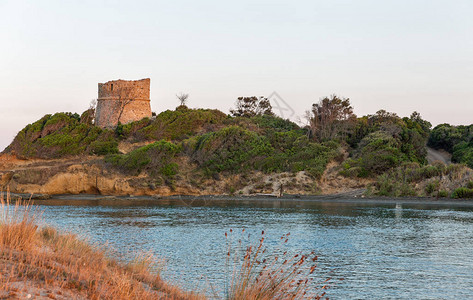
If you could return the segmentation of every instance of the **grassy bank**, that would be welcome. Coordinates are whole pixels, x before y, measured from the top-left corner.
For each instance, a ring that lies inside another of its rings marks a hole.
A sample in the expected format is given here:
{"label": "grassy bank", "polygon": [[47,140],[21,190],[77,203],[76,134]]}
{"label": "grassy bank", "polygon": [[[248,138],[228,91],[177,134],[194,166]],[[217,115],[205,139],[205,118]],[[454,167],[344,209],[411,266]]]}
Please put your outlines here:
{"label": "grassy bank", "polygon": [[374,184],[369,187],[368,191],[368,195],[395,197],[424,197],[447,198],[461,199],[468,198],[473,198],[473,170],[464,165],[456,164],[446,165],[440,162],[437,162],[431,165],[421,166],[415,163],[405,164],[389,171],[379,176]]}
{"label": "grassy bank", "polygon": [[199,299],[203,297],[183,291],[163,281],[153,269],[154,259],[149,256],[142,256],[130,263],[124,264],[108,257],[105,248],[92,246],[71,234],[62,234],[50,227],[39,228],[38,223],[39,214],[35,208],[23,203],[10,204],[9,196],[1,196],[2,210],[0,229],[0,245],[1,249],[0,266],[0,298],[5,299],[12,299],[38,297],[42,297],[54,299]]}

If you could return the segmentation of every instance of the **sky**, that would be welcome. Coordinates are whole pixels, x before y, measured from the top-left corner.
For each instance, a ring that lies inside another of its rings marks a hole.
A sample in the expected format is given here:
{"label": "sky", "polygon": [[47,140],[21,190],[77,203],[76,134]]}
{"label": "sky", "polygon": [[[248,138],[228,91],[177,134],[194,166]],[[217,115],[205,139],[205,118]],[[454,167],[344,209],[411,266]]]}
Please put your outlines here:
{"label": "sky", "polygon": [[473,0],[408,0],[382,1],[376,0],[240,1],[99,1],[48,1],[0,0],[0,150],[6,147],[23,127],[49,113],[62,112],[83,112],[97,96],[97,83],[111,80],[151,78],[151,107],[156,113],[177,107],[176,93],[189,93],[188,107],[217,108],[227,113],[239,96],[269,96],[275,91],[294,111],[293,120],[303,120],[304,112],[323,97],[333,94],[349,98],[357,116],[372,114],[382,109],[407,117],[415,110],[432,123],[473,124]]}

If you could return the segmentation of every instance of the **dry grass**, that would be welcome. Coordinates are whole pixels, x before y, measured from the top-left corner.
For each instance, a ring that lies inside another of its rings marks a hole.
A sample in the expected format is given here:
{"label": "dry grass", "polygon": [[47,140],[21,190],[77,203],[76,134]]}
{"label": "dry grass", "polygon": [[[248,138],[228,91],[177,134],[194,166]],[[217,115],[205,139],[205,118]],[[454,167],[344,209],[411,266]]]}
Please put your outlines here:
{"label": "dry grass", "polygon": [[[225,297],[230,300],[245,299],[321,299],[325,297],[325,290],[328,288],[329,278],[320,282],[314,282],[318,257],[312,252],[308,254],[296,253],[298,254],[290,254],[286,251],[278,255],[267,255],[264,243],[265,238],[263,232],[256,246],[242,246],[242,239],[238,240],[236,250],[231,239],[232,229],[229,234],[225,233],[228,242],[227,263],[227,269],[230,264],[235,265],[230,284],[225,289]],[[289,233],[281,237],[282,244],[288,243]],[[243,259],[239,260],[241,251],[243,251]]]}
{"label": "dry grass", "polygon": [[105,248],[95,247],[90,245],[71,234],[61,234],[51,227],[39,228],[37,222],[40,216],[36,210],[26,202],[11,203],[8,192],[5,199],[3,193],[0,197],[2,212],[0,223],[0,299],[34,298],[39,299],[201,299],[201,296],[184,292],[179,289],[164,282],[155,271],[151,268],[154,258],[148,255],[139,257],[131,263],[125,265],[107,257]]}
{"label": "dry grass", "polygon": [[[71,234],[63,234],[50,227],[37,227],[42,215],[26,201],[11,203],[8,192],[5,200],[2,192],[0,199],[2,209],[0,223],[0,299],[34,298],[39,299],[203,299],[203,296],[185,292],[163,281],[156,270],[156,260],[151,254],[142,254],[126,265],[108,257],[106,247],[93,246]],[[242,240],[238,240],[236,249],[231,239],[232,230],[228,240],[227,266],[235,265],[231,279],[225,289],[225,298],[230,300],[251,299],[319,299],[324,298],[329,279],[318,283],[314,282],[317,258],[313,252],[306,254],[299,253],[290,255],[286,252],[276,255],[268,255],[264,246],[264,232],[256,246],[243,247]],[[282,237],[282,244],[287,243],[289,234]]]}

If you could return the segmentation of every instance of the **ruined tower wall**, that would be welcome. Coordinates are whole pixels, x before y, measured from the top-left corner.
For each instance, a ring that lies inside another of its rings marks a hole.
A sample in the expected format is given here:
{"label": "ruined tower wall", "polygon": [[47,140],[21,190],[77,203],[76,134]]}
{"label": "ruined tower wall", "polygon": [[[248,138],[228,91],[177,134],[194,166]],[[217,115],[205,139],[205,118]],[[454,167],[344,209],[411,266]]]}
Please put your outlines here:
{"label": "ruined tower wall", "polygon": [[119,121],[123,124],[140,120],[146,117],[151,117],[150,96],[150,78],[139,80],[134,81],[118,80],[98,84],[98,95],[95,122],[96,125],[103,128],[111,128],[116,127]]}

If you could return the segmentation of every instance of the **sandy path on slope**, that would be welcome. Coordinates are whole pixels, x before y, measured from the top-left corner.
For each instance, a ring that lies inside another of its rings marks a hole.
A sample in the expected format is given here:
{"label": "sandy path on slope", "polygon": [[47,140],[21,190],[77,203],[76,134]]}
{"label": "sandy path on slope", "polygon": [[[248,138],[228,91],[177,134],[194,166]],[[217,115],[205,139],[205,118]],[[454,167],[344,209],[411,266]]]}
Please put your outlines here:
{"label": "sandy path on slope", "polygon": [[427,159],[429,164],[433,163],[435,161],[440,161],[446,164],[451,164],[451,159],[452,155],[444,150],[436,150],[432,148],[428,147],[427,148]]}

